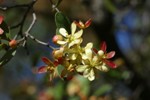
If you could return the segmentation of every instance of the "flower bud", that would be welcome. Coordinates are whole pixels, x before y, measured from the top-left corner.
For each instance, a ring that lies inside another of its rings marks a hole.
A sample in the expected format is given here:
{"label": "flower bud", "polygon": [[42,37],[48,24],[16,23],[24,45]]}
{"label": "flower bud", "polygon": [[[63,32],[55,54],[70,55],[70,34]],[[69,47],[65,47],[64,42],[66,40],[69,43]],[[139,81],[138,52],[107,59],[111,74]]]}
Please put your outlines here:
{"label": "flower bud", "polygon": [[54,50],[53,52],[53,56],[56,60],[57,59],[63,56],[63,52],[64,50],[65,49],[61,48],[58,50]]}
{"label": "flower bud", "polygon": [[4,30],[0,28],[0,34],[1,36],[4,32]]}
{"label": "flower bud", "polygon": [[16,40],[12,40],[9,42],[9,46],[12,48],[16,47],[17,45],[17,41]]}
{"label": "flower bud", "polygon": [[55,35],[52,40],[54,44],[55,42],[57,45],[57,41],[59,41],[63,40],[63,37],[60,35]]}

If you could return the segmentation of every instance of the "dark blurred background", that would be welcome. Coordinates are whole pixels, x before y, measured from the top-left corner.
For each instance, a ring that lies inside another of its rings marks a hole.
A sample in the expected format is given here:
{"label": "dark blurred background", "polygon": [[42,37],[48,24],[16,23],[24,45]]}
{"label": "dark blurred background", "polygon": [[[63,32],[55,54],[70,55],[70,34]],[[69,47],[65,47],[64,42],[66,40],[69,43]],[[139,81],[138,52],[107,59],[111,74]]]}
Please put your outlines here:
{"label": "dark blurred background", "polygon": [[[149,100],[150,98],[150,55],[150,15],[150,0],[62,0],[62,1],[58,8],[67,16],[68,16],[71,21],[76,20],[81,20],[84,22],[90,18],[92,18],[92,23],[89,28],[85,29],[83,37],[84,41],[83,45],[89,42],[93,42],[96,48],[100,48],[99,47],[101,41],[106,41],[108,48],[108,52],[112,50],[116,50],[116,55],[114,59],[111,59],[118,65],[118,69],[112,69],[106,73],[101,72],[95,81],[90,82],[86,79],[81,76],[76,76],[70,81],[63,81],[59,78],[54,79],[53,83],[49,82],[47,74],[35,74],[33,70],[44,64],[40,59],[43,55],[51,59],[51,50],[48,48],[38,44],[31,40],[28,40],[27,45],[27,49],[19,48],[17,53],[15,57],[4,67],[0,68],[0,100],[63,100],[107,100]],[[42,41],[49,42],[53,45],[51,39],[54,34],[56,28],[54,18],[55,12],[51,8],[51,3],[47,0],[38,0],[34,6],[35,13],[37,14],[37,21],[32,29],[31,34]],[[27,8],[13,8],[6,11],[0,11],[0,14],[5,16],[5,20],[10,27],[14,25],[19,22],[22,18]],[[32,0],[4,0],[1,3],[1,7],[18,5],[19,4],[28,4]],[[23,29],[25,31],[29,26],[32,20],[32,13],[29,13]],[[10,30],[12,37],[18,32],[18,28]]]}

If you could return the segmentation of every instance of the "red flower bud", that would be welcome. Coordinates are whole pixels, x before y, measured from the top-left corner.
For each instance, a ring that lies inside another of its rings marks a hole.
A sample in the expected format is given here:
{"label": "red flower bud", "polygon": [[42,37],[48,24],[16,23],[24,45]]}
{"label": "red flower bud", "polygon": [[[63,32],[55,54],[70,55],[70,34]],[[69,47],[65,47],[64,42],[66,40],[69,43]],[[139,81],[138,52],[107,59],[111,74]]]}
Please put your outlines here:
{"label": "red flower bud", "polygon": [[17,46],[17,41],[16,40],[12,40],[9,42],[9,46],[13,48]]}
{"label": "red flower bud", "polygon": [[57,41],[61,40],[59,41],[63,40],[63,37],[60,35],[55,35],[52,40],[54,44],[55,42],[57,45]]}
{"label": "red flower bud", "polygon": [[0,16],[0,25],[3,21],[4,17],[2,16]]}
{"label": "red flower bud", "polygon": [[4,32],[4,30],[0,28],[0,34],[1,36]]}

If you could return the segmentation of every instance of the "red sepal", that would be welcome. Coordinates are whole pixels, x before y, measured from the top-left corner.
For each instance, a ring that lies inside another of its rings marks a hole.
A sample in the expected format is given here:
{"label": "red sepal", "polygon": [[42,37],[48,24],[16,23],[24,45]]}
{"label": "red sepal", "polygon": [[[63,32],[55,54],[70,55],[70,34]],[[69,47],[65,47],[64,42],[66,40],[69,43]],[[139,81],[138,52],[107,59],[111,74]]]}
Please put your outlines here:
{"label": "red sepal", "polygon": [[96,53],[97,55],[98,52],[99,51],[95,48],[93,48],[94,53]]}
{"label": "red sepal", "polygon": [[90,26],[92,21],[92,19],[88,19],[90,20],[86,21],[85,26],[86,28]]}
{"label": "red sepal", "polygon": [[48,65],[52,65],[53,63],[46,57],[42,57],[42,61],[46,64]]}
{"label": "red sepal", "polygon": [[115,51],[112,51],[106,54],[106,58],[109,59],[113,57],[114,57],[115,53]]}
{"label": "red sepal", "polygon": [[45,66],[40,66],[42,67],[38,68],[38,73],[43,73],[47,72],[47,67]]}
{"label": "red sepal", "polygon": [[117,67],[115,63],[111,61],[105,60],[104,59],[105,64],[109,66],[111,68],[116,68]]}
{"label": "red sepal", "polygon": [[107,46],[105,41],[102,41],[100,48],[100,50],[104,51],[105,52],[106,52]]}

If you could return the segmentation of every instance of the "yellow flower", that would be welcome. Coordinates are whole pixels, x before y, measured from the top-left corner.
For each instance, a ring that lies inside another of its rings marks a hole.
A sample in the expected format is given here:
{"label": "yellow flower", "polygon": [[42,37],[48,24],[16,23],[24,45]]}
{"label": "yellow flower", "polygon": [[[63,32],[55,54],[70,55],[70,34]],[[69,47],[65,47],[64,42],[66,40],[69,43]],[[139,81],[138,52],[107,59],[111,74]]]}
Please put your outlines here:
{"label": "yellow flower", "polygon": [[95,48],[94,51],[96,53],[103,64],[103,65],[107,66],[111,68],[116,68],[117,66],[115,63],[109,60],[110,59],[113,57],[114,57],[115,53],[115,51],[112,51],[107,53],[106,51],[107,47],[106,42],[103,41],[100,47],[100,49],[98,52]]}
{"label": "yellow flower", "polygon": [[87,78],[91,81],[93,81],[95,78],[95,76],[96,72],[95,74],[96,69],[100,70],[101,71],[108,71],[108,69],[105,63],[103,63],[102,59],[100,59],[99,55],[98,55],[94,52],[93,51],[93,45],[92,43],[88,43],[85,48],[85,53],[82,54],[82,64],[81,64],[76,67],[76,71],[80,73],[83,73],[83,76]]}
{"label": "yellow flower", "polygon": [[81,38],[83,31],[82,29],[76,32],[76,24],[73,22],[71,25],[71,34],[70,34],[65,30],[67,29],[61,28],[59,30],[60,34],[65,38],[61,41],[57,41],[57,45],[58,44],[62,46],[65,45],[69,46],[67,47],[69,48],[77,44],[81,44],[82,42],[82,38]]}
{"label": "yellow flower", "polygon": [[92,50],[93,44],[92,43],[88,43],[85,48],[85,54],[82,55],[82,60],[83,58],[82,63],[84,65],[78,65],[76,68],[77,72],[79,72],[83,73],[83,76],[87,78],[91,81],[93,81],[95,78],[95,66],[97,66],[98,57],[97,56],[93,56],[93,54]]}

